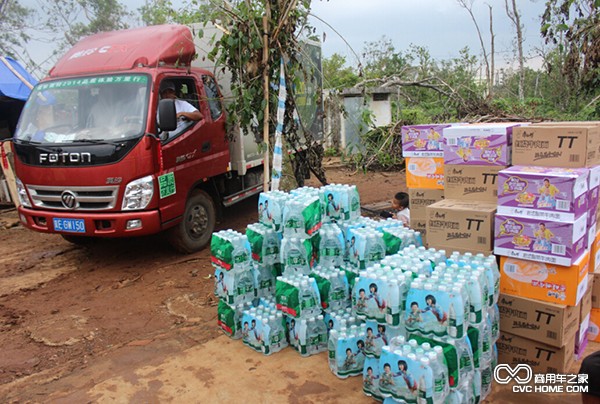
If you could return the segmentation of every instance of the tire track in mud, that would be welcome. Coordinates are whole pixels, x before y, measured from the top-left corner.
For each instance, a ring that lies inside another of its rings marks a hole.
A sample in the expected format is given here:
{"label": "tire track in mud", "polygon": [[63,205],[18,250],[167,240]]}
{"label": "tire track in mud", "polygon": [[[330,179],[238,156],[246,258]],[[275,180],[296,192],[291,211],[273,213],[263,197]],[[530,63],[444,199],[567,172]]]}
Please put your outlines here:
{"label": "tire track in mud", "polygon": [[21,267],[22,263],[32,261],[32,252],[23,250],[4,253],[0,260],[0,266],[5,266],[5,270],[0,279],[0,297],[8,295],[24,290],[30,290],[38,288],[41,285],[62,276],[78,270],[78,261],[79,249],[75,247],[67,247],[62,249],[40,253],[36,263]]}

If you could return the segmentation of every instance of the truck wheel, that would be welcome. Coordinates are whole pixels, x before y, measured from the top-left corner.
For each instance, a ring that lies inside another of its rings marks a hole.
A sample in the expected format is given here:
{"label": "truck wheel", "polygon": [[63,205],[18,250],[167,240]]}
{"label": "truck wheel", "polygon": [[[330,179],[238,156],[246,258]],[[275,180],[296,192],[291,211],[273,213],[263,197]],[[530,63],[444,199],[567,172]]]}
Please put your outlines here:
{"label": "truck wheel", "polygon": [[93,237],[81,236],[67,235],[61,234],[61,237],[65,240],[73,244],[81,246],[88,246],[92,244],[93,242]]}
{"label": "truck wheel", "polygon": [[213,199],[204,191],[199,190],[193,193],[187,201],[185,210],[182,222],[167,231],[167,238],[169,242],[177,251],[189,254],[203,249],[210,241],[215,226],[216,218],[216,211]]}

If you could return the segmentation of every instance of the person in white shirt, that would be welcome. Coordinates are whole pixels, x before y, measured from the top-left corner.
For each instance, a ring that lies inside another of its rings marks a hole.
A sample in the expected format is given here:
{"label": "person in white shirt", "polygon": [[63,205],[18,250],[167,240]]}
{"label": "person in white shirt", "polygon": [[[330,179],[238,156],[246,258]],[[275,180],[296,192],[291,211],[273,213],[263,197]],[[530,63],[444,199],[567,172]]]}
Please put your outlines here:
{"label": "person in white shirt", "polygon": [[398,192],[394,197],[391,202],[393,211],[394,212],[392,217],[398,220],[401,220],[405,226],[409,226],[410,220],[409,199],[409,195],[405,192]]}
{"label": "person in white shirt", "polygon": [[177,99],[175,84],[170,81],[166,80],[161,83],[160,95],[162,99],[171,99],[175,100],[175,106],[178,122],[177,129],[173,132],[179,132],[183,126],[185,126],[187,121],[198,121],[203,118],[202,113],[192,105],[186,101]]}

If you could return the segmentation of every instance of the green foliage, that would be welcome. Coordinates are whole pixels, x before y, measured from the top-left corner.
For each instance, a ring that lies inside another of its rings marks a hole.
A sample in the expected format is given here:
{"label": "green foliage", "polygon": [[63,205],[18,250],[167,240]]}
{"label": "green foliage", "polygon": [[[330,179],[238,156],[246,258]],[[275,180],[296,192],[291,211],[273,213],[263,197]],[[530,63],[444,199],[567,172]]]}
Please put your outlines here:
{"label": "green foliage", "polygon": [[26,31],[27,26],[31,21],[34,13],[32,9],[23,6],[16,0],[7,0],[0,2],[0,33],[0,51],[2,55],[6,55],[18,59],[23,53],[21,49],[25,47],[30,38]]}
{"label": "green foliage", "polygon": [[323,59],[323,74],[324,88],[331,89],[340,89],[352,87],[358,82],[359,78],[354,72],[352,68],[346,66],[346,58],[336,53],[335,53],[329,58]]}
{"label": "green foliage", "polygon": [[56,37],[57,48],[55,54],[63,53],[64,49],[73,45],[83,37],[100,32],[124,29],[129,27],[127,20],[131,15],[124,6],[116,0],[50,0],[42,3],[37,14],[42,14],[41,25],[45,31]]}
{"label": "green foliage", "polygon": [[[299,127],[292,114],[296,109],[296,92],[301,93],[303,89],[319,89],[315,92],[306,91],[305,97],[320,97],[320,84],[313,81],[315,68],[321,67],[310,63],[300,65],[300,59],[303,54],[308,52],[299,41],[301,34],[312,35],[316,32],[308,23],[308,15],[310,8],[311,0],[262,0],[260,1],[235,1],[231,3],[214,3],[212,9],[207,9],[203,16],[204,21],[216,23],[225,31],[221,37],[212,37],[213,47],[207,57],[231,73],[231,83],[232,97],[227,101],[228,124],[250,129],[257,143],[261,144],[263,136],[263,125],[267,104],[269,108],[268,122],[270,135],[274,133],[278,100],[277,91],[268,91],[268,101],[265,97],[264,78],[266,76],[268,83],[279,83],[280,69],[280,61],[284,59],[287,96],[285,104],[284,137],[292,150],[299,151],[302,145],[306,148],[306,152],[296,153],[291,156],[294,166],[294,172],[299,185],[303,184],[304,178],[310,169],[322,182],[326,181],[321,165],[323,150],[322,146],[315,142],[308,128],[302,127],[304,139],[300,138]],[[266,16],[268,40],[265,63],[263,59],[264,41],[263,32],[263,16]],[[303,100],[308,105],[316,105],[317,99]],[[302,109],[298,108],[299,114],[302,118]],[[302,119],[299,124],[303,125]]]}
{"label": "green foliage", "polygon": [[325,149],[324,154],[325,157],[339,157],[341,154],[339,149],[332,147],[330,147]]}
{"label": "green foliage", "polygon": [[211,6],[205,2],[198,0],[185,1],[176,9],[171,0],[145,0],[144,5],[137,10],[143,23],[148,26],[152,25],[169,24],[175,23],[187,25],[201,21],[204,21],[206,13],[209,12]]}
{"label": "green foliage", "polygon": [[[125,20],[126,16],[129,14],[124,6],[116,0],[78,0],[77,4],[82,8],[82,13],[87,19],[83,22],[76,22],[71,25],[69,30],[65,34],[65,38],[71,45],[75,43],[82,37],[101,32],[125,29],[129,27]],[[72,3],[67,0],[63,3]],[[60,4],[61,0],[56,3]]]}
{"label": "green foliage", "polygon": [[393,170],[402,168],[404,164],[404,159],[402,156],[402,146],[400,129],[400,125],[393,125],[386,127],[373,128],[361,136],[361,146],[356,146],[349,148],[348,152],[343,156],[342,161],[350,164],[358,170],[367,171],[371,169],[384,170]]}
{"label": "green foliage", "polygon": [[600,3],[596,0],[547,0],[546,8],[542,17],[541,32],[547,43],[553,44],[559,48],[562,54],[564,48],[564,61],[562,72],[567,78],[569,83],[576,91],[578,87],[587,92],[593,92],[600,89],[600,82],[598,75],[600,64]]}

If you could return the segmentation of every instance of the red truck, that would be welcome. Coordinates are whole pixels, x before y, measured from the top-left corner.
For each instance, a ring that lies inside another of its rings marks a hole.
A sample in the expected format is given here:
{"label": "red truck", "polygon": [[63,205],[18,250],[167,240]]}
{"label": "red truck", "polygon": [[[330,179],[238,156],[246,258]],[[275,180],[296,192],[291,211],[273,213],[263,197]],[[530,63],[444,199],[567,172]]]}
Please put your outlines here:
{"label": "red truck", "polygon": [[[211,70],[193,66],[197,44],[188,27],[179,25],[162,25],[129,30],[101,33],[83,39],[65,54],[33,91],[23,110],[14,139],[16,181],[20,203],[19,216],[23,224],[32,230],[59,234],[71,242],[86,243],[96,237],[130,237],[165,232],[170,243],[179,251],[189,253],[202,249],[209,241],[222,206],[228,206],[262,191],[262,157],[252,135],[245,135],[238,127],[228,136],[226,132],[226,113],[223,100],[229,90],[229,83],[218,82]],[[165,80],[174,83],[179,97],[198,108],[203,116],[202,120],[177,123],[173,100],[160,99],[159,92]],[[320,105],[309,97],[304,97],[308,102],[303,107],[316,123],[308,125],[319,136]]]}

